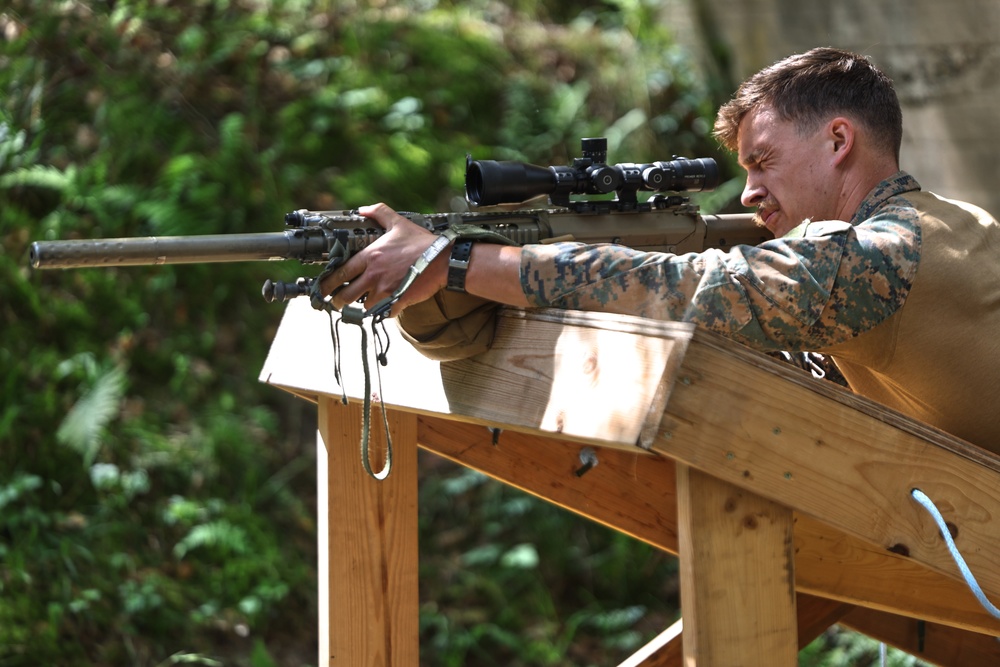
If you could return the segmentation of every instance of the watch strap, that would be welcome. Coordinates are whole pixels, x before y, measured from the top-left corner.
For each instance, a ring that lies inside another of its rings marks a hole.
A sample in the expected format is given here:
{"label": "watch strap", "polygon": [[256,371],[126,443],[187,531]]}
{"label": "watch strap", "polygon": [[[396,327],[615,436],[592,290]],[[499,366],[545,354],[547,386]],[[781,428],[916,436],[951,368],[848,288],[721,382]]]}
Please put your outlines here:
{"label": "watch strap", "polygon": [[464,293],[467,272],[470,261],[473,240],[458,238],[454,243],[448,264],[448,272],[446,290]]}

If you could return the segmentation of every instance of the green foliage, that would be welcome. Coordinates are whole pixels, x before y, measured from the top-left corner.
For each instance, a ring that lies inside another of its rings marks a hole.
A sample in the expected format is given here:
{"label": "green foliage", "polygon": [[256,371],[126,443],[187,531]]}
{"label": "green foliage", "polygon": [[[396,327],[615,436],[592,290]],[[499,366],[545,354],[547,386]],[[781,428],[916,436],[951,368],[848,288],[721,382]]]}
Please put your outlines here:
{"label": "green foliage", "polygon": [[[656,3],[633,0],[581,3],[410,0],[389,5],[318,0],[57,0],[7,0],[0,13],[0,330],[0,665],[180,664],[295,665],[315,660],[313,415],[309,408],[255,381],[281,313],[256,296],[264,277],[293,278],[300,266],[227,265],[31,272],[24,261],[31,240],[277,230],[287,210],[349,208],[381,199],[406,210],[444,210],[461,193],[465,154],[561,165],[577,154],[581,136],[608,135],[612,160],[637,161],[717,154],[708,136],[710,105],[683,52],[671,42]],[[576,664],[626,652],[671,621],[676,601],[670,559],[596,527],[567,522],[564,513],[453,471],[425,479],[423,636],[429,664]]]}
{"label": "green foliage", "polygon": [[883,665],[887,667],[929,667],[929,664],[894,648],[882,645],[877,641],[839,626],[834,626],[802,650],[799,655],[799,667],[875,667]]}
{"label": "green foliage", "polygon": [[472,471],[438,463],[421,479],[421,571],[434,572],[434,590],[422,593],[421,644],[428,665],[585,665],[616,664],[676,620],[678,605],[675,559],[651,547],[588,522],[571,519],[565,511],[483,477]]}

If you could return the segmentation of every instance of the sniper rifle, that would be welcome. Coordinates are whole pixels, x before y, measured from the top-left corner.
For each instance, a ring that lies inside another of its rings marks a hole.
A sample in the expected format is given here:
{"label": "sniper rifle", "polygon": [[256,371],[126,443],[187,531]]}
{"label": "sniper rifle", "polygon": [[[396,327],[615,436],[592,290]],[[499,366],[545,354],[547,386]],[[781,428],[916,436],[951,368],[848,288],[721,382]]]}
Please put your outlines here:
{"label": "sniper rifle", "polygon": [[[605,138],[582,139],[583,157],[574,159],[572,166],[543,167],[519,162],[466,159],[466,199],[475,207],[486,208],[458,213],[402,214],[439,235],[453,225],[472,225],[498,234],[519,245],[563,241],[619,244],[641,250],[677,253],[700,252],[709,248],[728,249],[737,244],[755,245],[769,238],[767,231],[755,225],[750,214],[703,215],[683,196],[663,192],[709,191],[718,185],[718,167],[712,158],[676,158],[660,162],[607,164]],[[384,231],[376,223],[351,211],[313,211],[304,209],[287,213],[283,232],[78,240],[35,241],[30,247],[30,264],[37,269],[64,269],[171,264],[286,260],[295,259],[304,264],[338,265],[376,240]],[[280,302],[311,293],[316,278],[299,278],[296,282],[266,281],[261,292],[266,302]],[[503,205],[520,203],[547,195],[547,207],[511,210]],[[570,200],[571,194],[600,195],[615,194],[614,200]],[[655,193],[645,201],[638,201],[639,190]]]}
{"label": "sniper rifle", "polygon": [[[476,161],[466,158],[466,199],[475,207],[487,208],[459,213],[403,214],[439,236],[410,270],[408,277],[395,293],[370,308],[344,307],[340,320],[359,325],[370,315],[373,328],[387,316],[395,300],[456,233],[458,227],[474,226],[519,245],[565,241],[620,244],[640,250],[676,253],[701,252],[711,247],[726,250],[737,244],[756,245],[768,239],[770,234],[754,224],[750,214],[703,215],[684,196],[669,193],[710,190],[718,185],[718,167],[712,158],[677,158],[664,162],[606,164],[607,146],[605,138],[582,139],[582,155],[569,166],[544,167],[518,162]],[[310,295],[313,307],[330,312],[333,305],[317,289],[323,277],[380,237],[385,230],[367,218],[350,211],[314,211],[302,209],[286,214],[284,232],[85,240],[36,241],[30,248],[30,262],[35,269],[56,269],[297,259],[304,264],[324,264],[323,272],[315,278],[302,277],[291,283],[267,280],[261,289],[266,302],[283,302],[302,295]],[[385,479],[391,467],[391,442],[387,442],[386,459],[382,472],[374,473],[369,462],[370,395],[365,336],[362,328],[362,356],[366,386],[360,453],[365,470],[375,479]],[[547,195],[549,207],[510,210],[500,205],[521,203]],[[571,195],[613,195],[614,199],[571,200]],[[638,191],[651,191],[653,195],[640,203]],[[336,348],[338,338],[331,313],[331,330]],[[384,351],[379,354],[379,363],[386,364]],[[334,371],[339,382],[339,363]]]}

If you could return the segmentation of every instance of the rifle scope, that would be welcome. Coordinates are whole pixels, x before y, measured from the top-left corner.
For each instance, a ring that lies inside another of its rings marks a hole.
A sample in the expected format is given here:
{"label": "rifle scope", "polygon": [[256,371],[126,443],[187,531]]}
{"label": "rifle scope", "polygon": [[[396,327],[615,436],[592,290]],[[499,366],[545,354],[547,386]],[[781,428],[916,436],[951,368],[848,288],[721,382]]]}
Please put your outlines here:
{"label": "rifle scope", "polygon": [[473,160],[467,157],[466,182],[466,198],[474,205],[490,205],[523,202],[540,195],[548,195],[552,204],[558,206],[568,206],[570,194],[606,194],[616,191],[619,201],[635,203],[637,190],[657,192],[705,191],[713,189],[718,185],[719,173],[716,161],[711,158],[690,159],[676,156],[673,160],[641,164],[633,163],[606,164],[607,142],[605,138],[586,138],[581,140],[583,157],[575,158],[571,166],[540,166],[514,161]]}

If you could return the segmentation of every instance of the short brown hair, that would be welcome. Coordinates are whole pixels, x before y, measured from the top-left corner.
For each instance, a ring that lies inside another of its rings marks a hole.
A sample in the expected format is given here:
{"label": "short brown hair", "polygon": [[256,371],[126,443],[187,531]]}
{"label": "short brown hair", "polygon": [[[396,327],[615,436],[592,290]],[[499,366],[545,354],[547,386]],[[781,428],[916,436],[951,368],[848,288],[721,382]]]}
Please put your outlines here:
{"label": "short brown hair", "polygon": [[782,118],[796,123],[802,130],[811,129],[835,114],[848,116],[868,129],[874,143],[894,155],[898,163],[902,134],[902,114],[892,81],[864,55],[833,48],[817,48],[784,59],[760,71],[741,84],[732,99],[721,107],[716,120],[714,133],[723,145],[736,153],[740,122],[750,111],[764,107],[772,109]]}

